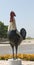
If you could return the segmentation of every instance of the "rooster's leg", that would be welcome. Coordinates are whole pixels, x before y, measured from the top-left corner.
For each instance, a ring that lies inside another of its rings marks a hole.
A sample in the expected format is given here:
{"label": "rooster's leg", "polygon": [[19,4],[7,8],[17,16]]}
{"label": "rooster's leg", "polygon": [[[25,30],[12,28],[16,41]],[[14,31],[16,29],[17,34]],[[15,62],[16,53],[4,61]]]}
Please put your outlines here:
{"label": "rooster's leg", "polygon": [[14,46],[12,46],[13,58],[14,60]]}
{"label": "rooster's leg", "polygon": [[16,58],[17,60],[17,55],[18,45],[15,46],[16,50]]}
{"label": "rooster's leg", "polygon": [[14,46],[13,43],[12,45],[10,41],[11,48],[12,47],[13,58],[14,60]]}

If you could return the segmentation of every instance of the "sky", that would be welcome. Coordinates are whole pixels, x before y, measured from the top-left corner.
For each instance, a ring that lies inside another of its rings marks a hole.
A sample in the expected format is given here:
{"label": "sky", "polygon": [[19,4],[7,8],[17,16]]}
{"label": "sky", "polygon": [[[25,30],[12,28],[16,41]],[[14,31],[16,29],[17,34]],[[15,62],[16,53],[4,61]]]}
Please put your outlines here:
{"label": "sky", "polygon": [[13,11],[16,13],[16,19],[15,17],[16,21],[17,29],[20,30],[21,28],[25,28],[27,33],[27,37],[30,37],[34,38],[34,0],[0,0],[0,21],[2,21],[5,25],[9,25],[10,12]]}

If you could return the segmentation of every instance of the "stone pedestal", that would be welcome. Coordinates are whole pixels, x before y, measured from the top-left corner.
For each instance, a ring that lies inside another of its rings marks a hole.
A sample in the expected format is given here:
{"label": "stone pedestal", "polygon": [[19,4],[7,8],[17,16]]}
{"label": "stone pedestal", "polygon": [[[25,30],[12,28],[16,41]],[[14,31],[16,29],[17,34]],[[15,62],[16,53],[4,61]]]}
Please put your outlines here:
{"label": "stone pedestal", "polygon": [[16,60],[12,59],[7,60],[9,61],[9,65],[22,65],[21,62],[21,60],[19,59],[14,59]]}

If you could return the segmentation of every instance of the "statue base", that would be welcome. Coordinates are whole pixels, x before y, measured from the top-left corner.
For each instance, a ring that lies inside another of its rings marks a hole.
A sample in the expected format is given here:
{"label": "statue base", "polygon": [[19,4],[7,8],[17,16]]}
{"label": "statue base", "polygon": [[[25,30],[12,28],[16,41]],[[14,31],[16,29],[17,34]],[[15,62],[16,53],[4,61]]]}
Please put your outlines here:
{"label": "statue base", "polygon": [[8,59],[9,63],[9,65],[22,65],[21,62],[21,60],[19,59],[14,59],[16,60],[12,59]]}

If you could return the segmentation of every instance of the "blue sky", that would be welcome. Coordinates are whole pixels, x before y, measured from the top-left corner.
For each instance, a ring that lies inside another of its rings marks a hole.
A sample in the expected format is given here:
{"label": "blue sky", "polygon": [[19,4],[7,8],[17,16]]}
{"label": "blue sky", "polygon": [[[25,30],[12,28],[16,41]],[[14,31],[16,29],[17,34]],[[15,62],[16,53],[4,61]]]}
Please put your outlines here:
{"label": "blue sky", "polygon": [[27,32],[27,38],[29,36],[30,37],[34,37],[34,0],[0,0],[0,21],[4,22],[5,25],[8,25],[9,23],[9,15],[11,10],[15,11],[16,15],[16,24],[19,31],[21,28],[25,28]]}

